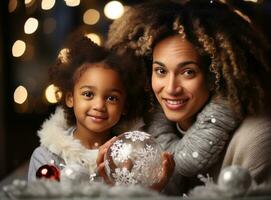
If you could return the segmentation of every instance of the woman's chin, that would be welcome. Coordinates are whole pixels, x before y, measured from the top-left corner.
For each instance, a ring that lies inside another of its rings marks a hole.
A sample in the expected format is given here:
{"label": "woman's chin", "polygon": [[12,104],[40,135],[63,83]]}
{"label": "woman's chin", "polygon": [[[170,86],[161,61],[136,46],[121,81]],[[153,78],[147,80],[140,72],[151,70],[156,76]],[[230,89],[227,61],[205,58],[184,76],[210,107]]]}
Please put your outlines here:
{"label": "woman's chin", "polygon": [[166,118],[171,121],[174,122],[178,122],[183,121],[185,117],[181,115],[179,115],[175,113],[171,113],[165,112]]}

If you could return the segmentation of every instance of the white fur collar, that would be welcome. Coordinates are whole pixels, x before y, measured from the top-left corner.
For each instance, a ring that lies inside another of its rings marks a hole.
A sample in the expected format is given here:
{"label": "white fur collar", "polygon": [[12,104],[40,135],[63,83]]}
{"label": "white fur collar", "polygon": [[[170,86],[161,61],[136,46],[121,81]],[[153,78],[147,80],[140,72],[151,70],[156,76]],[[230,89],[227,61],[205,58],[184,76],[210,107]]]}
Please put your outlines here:
{"label": "white fur collar", "polygon": [[95,150],[91,151],[87,149],[81,144],[79,140],[73,138],[73,135],[69,133],[68,129],[70,128],[67,124],[64,115],[64,111],[62,108],[58,107],[55,112],[55,113],[51,115],[49,119],[44,122],[40,131],[38,131],[38,135],[40,138],[40,143],[53,153],[58,155],[63,158],[67,165],[74,164],[79,164],[84,166],[89,169],[91,173],[95,171],[96,167],[96,163],[97,151]]}

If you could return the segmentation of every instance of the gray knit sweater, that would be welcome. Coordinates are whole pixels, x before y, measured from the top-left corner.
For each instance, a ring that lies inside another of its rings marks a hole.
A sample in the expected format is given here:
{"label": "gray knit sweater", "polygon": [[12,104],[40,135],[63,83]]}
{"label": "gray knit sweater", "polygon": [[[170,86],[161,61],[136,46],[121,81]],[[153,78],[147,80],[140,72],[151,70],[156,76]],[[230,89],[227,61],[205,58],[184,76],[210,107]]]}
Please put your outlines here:
{"label": "gray knit sweater", "polygon": [[176,164],[174,173],[168,185],[165,189],[165,193],[173,195],[179,195],[186,192],[199,183],[195,178],[198,174],[209,175],[216,181],[221,169],[230,165],[239,165],[248,169],[257,183],[271,183],[271,159],[270,155],[271,151],[271,119],[270,115],[247,116],[244,120],[240,121],[229,108],[227,101],[220,99],[212,99],[203,109],[198,115],[196,121],[187,131],[184,136],[176,129],[176,124],[167,120],[162,110],[158,108],[151,117],[147,119],[144,129],[155,137],[157,142],[161,144],[164,149],[174,154],[174,159]]}
{"label": "gray knit sweater", "polygon": [[224,148],[232,133],[240,123],[240,121],[231,110],[226,100],[222,99],[215,99],[208,103],[198,115],[194,124],[189,128],[184,136],[176,130],[176,124],[167,120],[162,110],[158,108],[149,120],[151,120],[150,125],[145,127],[147,132],[148,132],[154,136],[159,144],[161,144],[164,149],[170,152],[174,153],[176,168],[181,175],[188,176],[193,176],[206,169],[218,160],[218,156]]}

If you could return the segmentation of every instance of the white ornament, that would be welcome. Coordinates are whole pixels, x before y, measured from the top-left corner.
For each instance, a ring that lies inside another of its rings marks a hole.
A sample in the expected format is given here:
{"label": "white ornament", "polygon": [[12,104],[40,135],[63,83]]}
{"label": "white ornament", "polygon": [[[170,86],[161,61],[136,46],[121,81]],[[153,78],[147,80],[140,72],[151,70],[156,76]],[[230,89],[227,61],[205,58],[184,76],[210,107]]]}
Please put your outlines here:
{"label": "white ornament", "polygon": [[162,162],[161,155],[162,151],[159,145],[152,139],[150,135],[144,132],[138,131],[134,131],[130,132],[127,132],[119,136],[117,140],[110,146],[105,156],[105,170],[110,180],[117,185],[131,185],[138,184],[148,186],[158,182],[162,172]]}
{"label": "white ornament", "polygon": [[75,164],[69,164],[71,165],[66,165],[61,171],[60,179],[61,183],[70,183],[77,184],[83,182],[88,182],[90,181],[92,177],[90,177],[89,173],[86,168],[82,167],[81,165]]}
{"label": "white ornament", "polygon": [[150,138],[150,135],[147,133],[140,131],[135,131],[131,132],[125,132],[124,135],[126,139],[130,139],[134,142],[138,140],[143,141]]}
{"label": "white ornament", "polygon": [[228,167],[223,169],[220,174],[218,180],[218,184],[219,188],[226,192],[230,193],[233,196],[243,196],[248,190],[251,185],[252,182],[252,178],[248,170],[239,166],[230,166]]}

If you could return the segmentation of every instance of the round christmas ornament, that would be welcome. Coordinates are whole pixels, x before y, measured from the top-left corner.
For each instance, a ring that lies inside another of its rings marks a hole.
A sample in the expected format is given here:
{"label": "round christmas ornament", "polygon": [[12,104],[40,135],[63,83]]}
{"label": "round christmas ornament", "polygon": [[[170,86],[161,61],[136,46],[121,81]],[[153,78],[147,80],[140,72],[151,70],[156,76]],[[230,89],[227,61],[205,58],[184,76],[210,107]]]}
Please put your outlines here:
{"label": "round christmas ornament", "polygon": [[118,139],[109,147],[107,152],[105,155],[105,170],[110,180],[117,185],[125,185],[140,184],[146,186],[150,186],[158,182],[162,172],[162,162],[161,155],[162,151],[160,146],[155,142],[151,135],[144,132],[138,131],[134,131],[130,132],[126,132],[118,137]]}
{"label": "round christmas ornament", "polygon": [[60,176],[62,184],[63,183],[73,183],[90,182],[91,180],[91,178],[87,169],[77,164],[73,164],[71,165],[66,165],[61,171],[61,176]]}
{"label": "round christmas ornament", "polygon": [[49,179],[53,180],[60,181],[60,173],[59,169],[56,166],[52,165],[44,165],[42,166],[38,169],[36,173],[36,177],[39,179],[42,178]]}
{"label": "round christmas ornament", "polygon": [[219,188],[225,191],[230,193],[234,196],[241,196],[245,194],[248,190],[252,183],[252,178],[248,170],[239,166],[230,166],[228,167],[223,169],[220,174],[218,180],[218,184]]}

